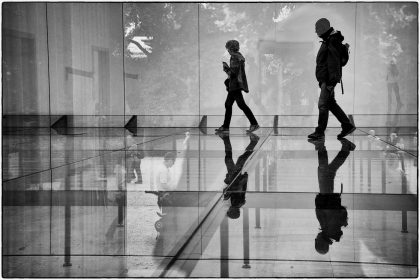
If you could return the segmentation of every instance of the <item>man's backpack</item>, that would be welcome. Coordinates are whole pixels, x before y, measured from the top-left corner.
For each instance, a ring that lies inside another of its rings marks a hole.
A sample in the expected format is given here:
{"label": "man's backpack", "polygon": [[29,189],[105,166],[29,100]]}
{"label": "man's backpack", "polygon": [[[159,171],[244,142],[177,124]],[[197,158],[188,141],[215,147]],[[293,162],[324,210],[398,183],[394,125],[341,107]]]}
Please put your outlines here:
{"label": "man's backpack", "polygon": [[[350,49],[349,51],[350,45],[347,43],[344,44],[340,42],[341,43],[338,43],[334,44],[334,48],[336,48],[340,56],[340,66],[343,67],[346,65],[349,59]],[[325,42],[328,46],[329,42],[329,40],[325,40],[327,41],[322,41],[320,42]]]}
{"label": "man's backpack", "polygon": [[[350,47],[348,43],[342,44],[343,43],[339,43],[337,46],[337,49],[339,53],[340,57],[340,66],[343,67],[346,65],[349,59],[349,47]],[[342,94],[344,94],[344,90],[342,78],[340,81],[342,92]]]}
{"label": "man's backpack", "polygon": [[[340,57],[340,66],[343,67],[346,65],[349,59],[349,53],[350,53],[349,49],[350,45],[348,43],[342,44],[344,43],[340,43],[336,45],[336,47],[339,53]],[[344,94],[344,91],[343,82],[341,78],[340,82],[341,84],[342,94]],[[327,40],[326,42],[328,45],[329,40]]]}
{"label": "man's backpack", "polygon": [[349,59],[349,47],[350,47],[348,43],[344,44],[340,43],[339,45],[338,43],[338,51],[340,55],[340,61],[341,67],[344,67],[347,63]]}

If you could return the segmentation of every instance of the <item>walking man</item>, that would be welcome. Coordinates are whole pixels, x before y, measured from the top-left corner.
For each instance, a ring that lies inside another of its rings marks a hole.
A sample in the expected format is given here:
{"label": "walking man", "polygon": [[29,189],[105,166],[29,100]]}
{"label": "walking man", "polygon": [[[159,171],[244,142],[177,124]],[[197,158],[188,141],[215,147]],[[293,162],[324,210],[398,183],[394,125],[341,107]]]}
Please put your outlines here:
{"label": "walking man", "polygon": [[250,122],[250,127],[247,132],[255,132],[259,127],[258,123],[250,109],[245,102],[242,93],[242,91],[249,93],[245,69],[245,59],[239,51],[239,42],[235,40],[230,40],[224,45],[231,56],[230,61],[230,66],[223,62],[223,71],[225,71],[229,77],[225,80],[225,84],[228,94],[225,103],[225,116],[223,125],[215,130],[218,132],[229,132],[230,123],[232,114],[232,106],[235,101],[240,109],[243,111]]}
{"label": "walking man", "polygon": [[316,62],[316,77],[320,87],[321,91],[318,103],[319,112],[318,125],[314,133],[307,136],[311,139],[321,139],[325,138],[325,131],[328,123],[329,111],[331,111],[341,124],[342,128],[341,133],[336,137],[339,139],[343,138],[354,131],[356,128],[350,121],[348,117],[336,102],[334,95],[334,87],[340,82],[342,75],[342,71],[341,58],[339,50],[341,44],[344,39],[340,31],[336,31],[330,26],[330,22],[325,18],[321,18],[316,22],[315,27],[317,35],[323,40],[317,55]]}

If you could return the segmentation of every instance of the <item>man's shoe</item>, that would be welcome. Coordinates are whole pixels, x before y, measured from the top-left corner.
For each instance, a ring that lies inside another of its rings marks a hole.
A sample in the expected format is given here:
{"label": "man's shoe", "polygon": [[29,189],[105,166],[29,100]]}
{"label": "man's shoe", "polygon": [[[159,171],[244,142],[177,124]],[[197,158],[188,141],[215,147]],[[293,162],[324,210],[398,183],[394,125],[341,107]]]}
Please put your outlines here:
{"label": "man's shoe", "polygon": [[308,135],[308,138],[317,140],[324,139],[325,139],[325,136],[323,132],[314,131],[316,132],[313,133]]}
{"label": "man's shoe", "polygon": [[247,130],[246,131],[246,132],[251,133],[259,129],[261,127],[257,124],[255,125],[251,125],[249,129]]}
{"label": "man's shoe", "polygon": [[337,139],[341,139],[355,131],[356,127],[352,125],[350,125],[348,126],[343,128],[340,134],[338,136],[337,134]]}
{"label": "man's shoe", "polygon": [[315,150],[318,151],[322,151],[326,149],[325,144],[325,139],[308,139],[308,142],[314,145],[315,145]]}
{"label": "man's shoe", "polygon": [[214,130],[217,132],[229,132],[229,128],[226,128],[222,126]]}
{"label": "man's shoe", "polygon": [[347,151],[354,151],[356,147],[356,145],[352,142],[347,139],[344,138],[339,140],[342,144],[342,149],[340,150]]}

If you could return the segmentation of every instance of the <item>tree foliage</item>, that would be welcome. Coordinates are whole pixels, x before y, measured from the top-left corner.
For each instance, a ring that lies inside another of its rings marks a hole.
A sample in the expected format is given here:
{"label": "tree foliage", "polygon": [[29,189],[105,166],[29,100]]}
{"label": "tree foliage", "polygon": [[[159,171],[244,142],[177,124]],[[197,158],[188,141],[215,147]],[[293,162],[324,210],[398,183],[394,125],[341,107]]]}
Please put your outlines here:
{"label": "tree foliage", "polygon": [[[191,111],[192,106],[198,107],[198,91],[215,86],[213,80],[207,78],[208,73],[219,73],[220,63],[213,63],[222,57],[224,51],[224,42],[228,39],[238,39],[241,43],[241,50],[246,56],[252,78],[258,79],[257,64],[260,55],[257,51],[260,38],[269,31],[275,30],[278,23],[289,16],[301,5],[311,5],[304,3],[156,3],[132,3],[124,3],[125,48],[131,43],[135,45],[146,55],[142,58],[133,58],[126,49],[125,53],[126,61],[140,72],[139,93],[149,97],[154,103],[146,106],[152,112],[165,112],[168,103],[176,110],[186,112]],[[391,58],[398,59],[399,63],[411,69],[416,69],[416,39],[411,36],[417,33],[417,13],[415,3],[390,3],[366,3],[358,4],[356,38],[359,38],[357,44],[353,49],[362,61],[371,65],[384,64]],[[296,64],[281,62],[283,71],[289,75],[291,81],[295,81],[302,72]],[[137,36],[149,37],[150,52],[134,41]],[[262,71],[278,69],[279,59],[273,59],[273,61],[265,64]],[[371,82],[380,79],[379,69],[373,75]],[[129,106],[145,106],[144,104],[129,104]],[[256,82],[250,84],[255,86]]]}

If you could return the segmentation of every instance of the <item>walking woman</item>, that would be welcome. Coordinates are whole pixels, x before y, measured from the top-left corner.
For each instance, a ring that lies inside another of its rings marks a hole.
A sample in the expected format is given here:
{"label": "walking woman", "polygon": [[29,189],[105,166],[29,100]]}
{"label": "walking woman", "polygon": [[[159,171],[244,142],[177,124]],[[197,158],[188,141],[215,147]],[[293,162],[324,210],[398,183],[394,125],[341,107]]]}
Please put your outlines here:
{"label": "walking woman", "polygon": [[230,40],[224,45],[231,56],[230,61],[230,65],[224,62],[223,65],[223,71],[225,71],[229,77],[226,79],[225,83],[228,94],[225,103],[225,116],[223,125],[215,130],[218,132],[229,132],[232,113],[232,106],[235,101],[240,109],[244,112],[250,123],[250,127],[247,132],[255,132],[259,127],[258,123],[249,107],[248,107],[243,98],[242,91],[249,93],[245,70],[245,59],[239,51],[239,42],[235,40]]}

